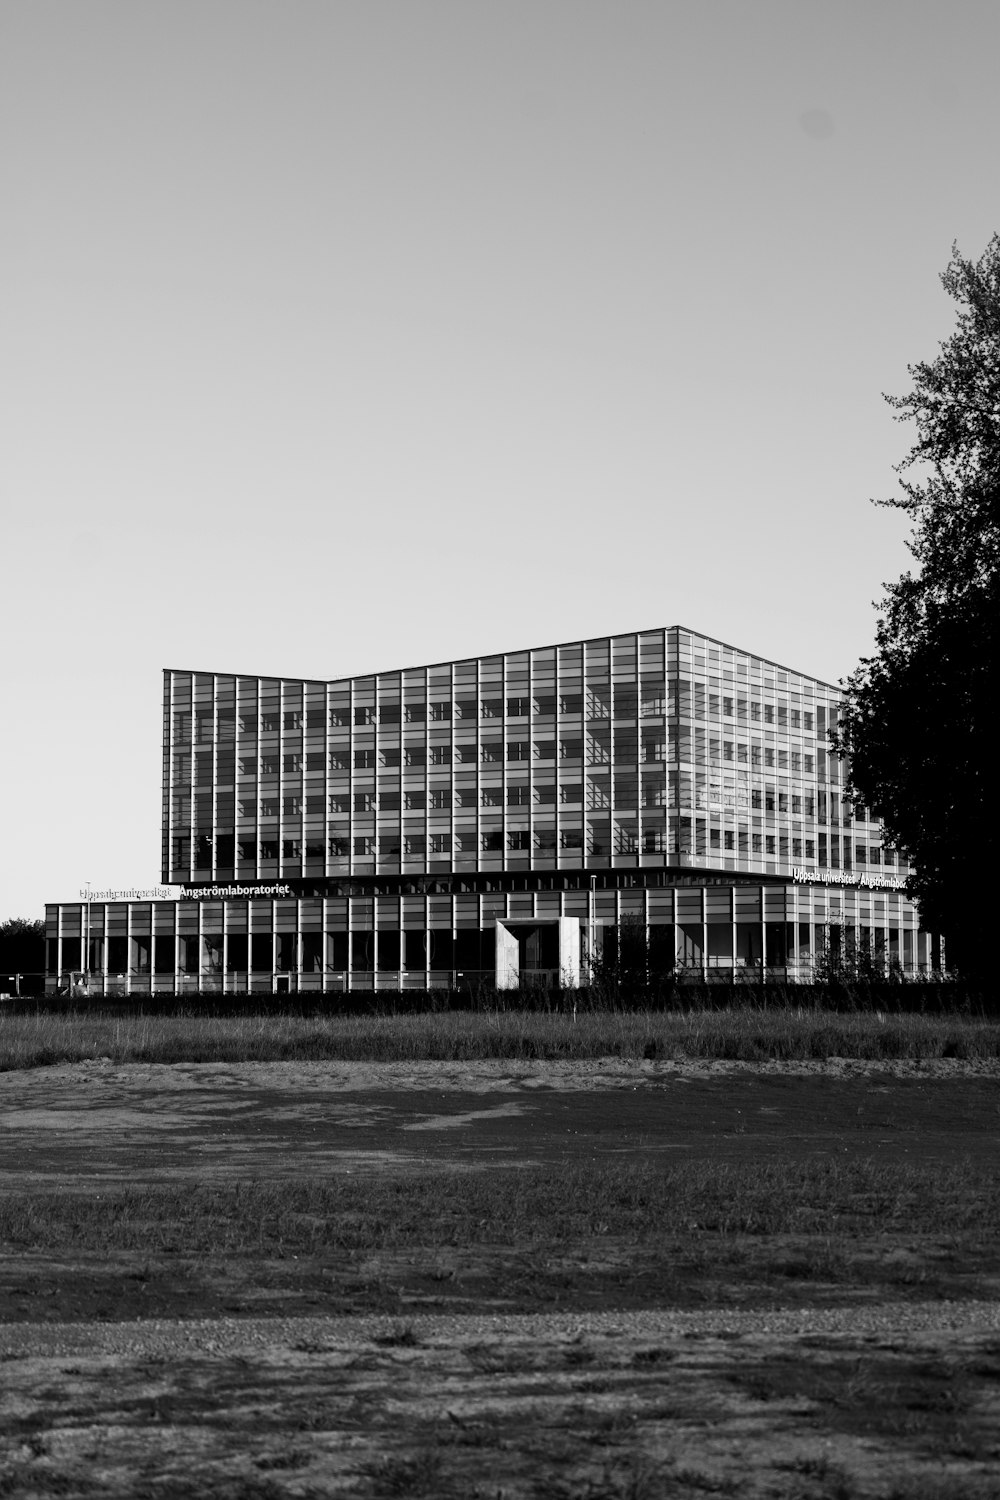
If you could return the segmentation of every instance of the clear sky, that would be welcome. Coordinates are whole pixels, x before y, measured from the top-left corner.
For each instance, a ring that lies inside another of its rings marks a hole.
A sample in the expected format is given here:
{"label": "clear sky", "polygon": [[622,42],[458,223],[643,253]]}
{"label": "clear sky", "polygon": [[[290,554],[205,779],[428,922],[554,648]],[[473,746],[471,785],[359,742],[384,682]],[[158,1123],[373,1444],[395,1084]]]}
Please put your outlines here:
{"label": "clear sky", "polygon": [[895,491],[892,467],[909,443],[879,394],[907,389],[906,364],[932,355],[954,318],[938,279],[954,242],[976,258],[1000,223],[1000,6],[989,0],[309,0],[1,0],[0,15],[2,678],[0,916],[41,915],[45,899],[74,899],[80,885],[142,884],[159,877],[161,669],[166,666],[323,678],[678,622],[835,682],[871,648],[880,586],[908,566],[906,517],[868,504]]}

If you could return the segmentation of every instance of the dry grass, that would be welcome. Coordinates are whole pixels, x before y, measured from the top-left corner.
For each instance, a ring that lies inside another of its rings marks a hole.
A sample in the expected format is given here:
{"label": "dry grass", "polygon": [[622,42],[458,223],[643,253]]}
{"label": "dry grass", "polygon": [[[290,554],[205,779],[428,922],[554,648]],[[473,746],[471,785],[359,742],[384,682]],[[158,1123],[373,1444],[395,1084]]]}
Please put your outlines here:
{"label": "dry grass", "polygon": [[517,1011],[309,1017],[286,1015],[118,1015],[76,1012],[0,1015],[0,1072],[103,1057],[117,1063],[316,1061],[386,1061],[519,1059],[678,1058],[750,1061],[820,1059],[836,1056],[863,1059],[992,1059],[1000,1056],[1000,1023],[965,1016],[885,1015],[877,1012],[769,1011],[747,1007],[682,1013],[606,1011],[573,1015]]}

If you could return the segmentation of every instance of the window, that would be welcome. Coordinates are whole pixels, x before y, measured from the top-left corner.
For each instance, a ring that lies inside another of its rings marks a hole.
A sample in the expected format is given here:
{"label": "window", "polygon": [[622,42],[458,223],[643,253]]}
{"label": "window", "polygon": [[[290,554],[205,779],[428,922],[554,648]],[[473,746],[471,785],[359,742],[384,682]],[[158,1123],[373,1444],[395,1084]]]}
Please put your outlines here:
{"label": "window", "polygon": [[397,791],[380,791],[379,796],[379,809],[382,811],[398,811],[400,808],[400,793]]}
{"label": "window", "polygon": [[723,760],[732,762],[734,758],[734,744],[730,741],[723,741]]}
{"label": "window", "polygon": [[293,731],[302,728],[303,716],[302,711],[296,710],[285,710],[283,717],[283,723],[285,731]]}
{"label": "window", "polygon": [[560,848],[567,850],[581,850],[583,847],[583,835],[582,830],[562,830],[560,833]]}
{"label": "window", "polygon": [[429,707],[430,711],[429,717],[433,721],[441,721],[450,720],[452,716],[452,705],[450,700],[439,702],[432,702]]}
{"label": "window", "polygon": [[559,802],[565,805],[582,804],[583,798],[583,783],[571,783],[562,785],[559,790]]}
{"label": "window", "polygon": [[792,837],[792,859],[798,859],[802,857],[802,842],[801,838]]}
{"label": "window", "polygon": [[349,709],[347,703],[331,706],[329,714],[329,724],[331,728],[341,728],[349,726]]}
{"label": "window", "polygon": [[489,699],[483,699],[481,703],[481,718],[498,718],[503,716],[503,698],[491,698]]}
{"label": "window", "polygon": [[803,716],[805,732],[810,733],[813,731],[813,713],[810,711],[804,711]]}
{"label": "window", "polygon": [[582,714],[583,706],[583,693],[565,693],[560,696],[559,706],[561,714],[572,715]]}
{"label": "window", "polygon": [[379,765],[385,768],[399,768],[401,761],[401,753],[399,747],[382,746],[379,751]]}
{"label": "window", "polygon": [[357,813],[367,813],[374,812],[376,807],[376,800],[375,793],[371,791],[365,791],[354,794],[354,811]]}
{"label": "window", "polygon": [[739,763],[746,764],[748,760],[748,747],[743,744],[737,744],[737,762]]}
{"label": "window", "polygon": [[429,846],[429,852],[433,855],[444,855],[450,853],[451,849],[451,841],[450,836],[446,833],[435,833],[430,835]]}
{"label": "window", "polygon": [[720,839],[721,837],[720,830],[712,828],[708,831],[710,836],[709,841],[710,849],[716,850],[720,848]]}
{"label": "window", "polygon": [[514,806],[527,805],[530,801],[530,788],[525,784],[507,786],[507,802],[508,806]]}
{"label": "window", "polygon": [[734,717],[734,707],[733,698],[725,695],[722,700],[723,708],[723,717]]}
{"label": "window", "polygon": [[430,746],[430,763],[433,765],[450,765],[452,760],[452,748],[450,744],[438,744]]}
{"label": "window", "polygon": [[733,851],[735,847],[735,843],[734,832],[730,830],[724,830],[724,849],[727,851]]}
{"label": "window", "polygon": [[761,706],[759,702],[753,701],[750,706],[751,712],[750,716],[752,721],[759,722],[761,717]]}
{"label": "window", "polygon": [[354,855],[358,858],[369,858],[374,857],[375,851],[375,837],[368,835],[364,836],[356,836],[353,841],[354,847]]}
{"label": "window", "polygon": [[344,815],[349,813],[349,798],[347,794],[336,794],[329,797],[329,811],[331,815]]}
{"label": "window", "polygon": [[540,717],[547,717],[554,716],[556,711],[556,700],[554,695],[535,695],[532,706],[534,714]]}
{"label": "window", "polygon": [[774,724],[774,706],[771,704],[764,704],[764,722],[767,724]]}
{"label": "window", "polygon": [[424,790],[418,791],[406,791],[404,798],[404,805],[407,810],[424,810],[426,803]]}
{"label": "window", "polygon": [[350,768],[350,755],[348,750],[344,749],[342,750],[331,750],[329,757],[329,764],[331,772],[347,772]]}
{"label": "window", "polygon": [[788,794],[784,792],[778,792],[778,813],[788,813]]}
{"label": "window", "polygon": [[814,770],[814,755],[806,753],[804,757],[804,770],[806,774],[812,774]]}
{"label": "window", "polygon": [[751,790],[751,808],[757,810],[761,810],[762,806],[762,792],[758,787]]}
{"label": "window", "polygon": [[752,852],[755,854],[760,854],[763,852],[762,847],[762,835],[756,832],[752,834]]}
{"label": "window", "polygon": [[456,799],[458,807],[471,808],[476,806],[478,801],[477,790],[473,787],[465,787],[456,790]]}
{"label": "window", "polygon": [[295,753],[291,753],[283,755],[283,771],[286,773],[293,773],[301,771],[303,763],[303,758],[301,754]]}
{"label": "window", "polygon": [[354,763],[355,769],[374,769],[375,765],[375,748],[357,749],[354,754]]}
{"label": "window", "polygon": [[354,712],[354,725],[361,726],[373,725],[376,721],[376,711],[374,705],[360,705],[355,707]]}
{"label": "window", "polygon": [[532,751],[534,759],[547,760],[554,760],[556,757],[556,744],[554,740],[540,740],[534,742]]}
{"label": "window", "polygon": [[282,799],[283,807],[283,813],[285,817],[296,816],[300,815],[302,811],[302,800],[300,796],[286,796]]}
{"label": "window", "polygon": [[260,766],[261,776],[278,775],[278,759],[276,755],[261,756]]}
{"label": "window", "polygon": [[379,722],[384,725],[399,725],[401,717],[401,706],[397,703],[384,703],[379,706]]}
{"label": "window", "polygon": [[507,697],[507,713],[508,717],[520,717],[529,715],[531,706],[529,697],[519,696]]}
{"label": "window", "polygon": [[811,839],[805,839],[805,857],[810,860],[815,858],[815,841]]}
{"label": "window", "polygon": [[422,702],[406,703],[404,714],[405,723],[424,723],[426,715],[426,704]]}
{"label": "window", "polygon": [[503,756],[503,747],[502,742],[496,741],[483,741],[481,745],[481,760],[485,762],[498,762],[502,760]]}
{"label": "window", "polygon": [[477,700],[474,698],[463,698],[455,701],[455,716],[460,719],[475,719],[477,715]]}
{"label": "window", "polygon": [[508,762],[512,762],[525,761],[530,759],[530,744],[526,741],[519,742],[510,742],[507,746],[507,758]]}
{"label": "window", "polygon": [[766,835],[765,842],[766,853],[773,856],[776,852],[775,837],[772,835]]}
{"label": "window", "polygon": [[264,818],[278,817],[278,802],[276,798],[269,798],[267,799],[262,799],[260,805],[260,816]]}
{"label": "window", "polygon": [[481,805],[485,807],[498,807],[502,805],[502,789],[498,787],[490,787],[488,788],[483,788],[481,794]]}
{"label": "window", "polygon": [[301,858],[301,844],[299,839],[285,839],[282,843],[282,858],[286,860],[297,860]]}
{"label": "window", "polygon": [[278,856],[278,844],[276,840],[263,840],[260,844],[260,857],[262,861],[277,860]]}
{"label": "window", "polygon": [[774,749],[771,747],[765,747],[764,758],[765,767],[773,768],[775,763]]}
{"label": "window", "polygon": [[760,767],[761,761],[761,748],[758,744],[751,746],[751,765],[755,767]]}
{"label": "window", "polygon": [[423,745],[408,745],[404,751],[404,764],[409,767],[419,767],[426,765],[426,747]]}
{"label": "window", "polygon": [[530,847],[530,836],[528,830],[514,830],[507,833],[507,846],[509,851],[515,852],[528,850]]}
{"label": "window", "polygon": [[403,841],[404,856],[410,857],[423,855],[426,851],[426,836],[422,833],[405,833]]}
{"label": "window", "polygon": [[261,714],[261,731],[265,733],[278,733],[280,720],[279,715],[275,712],[270,712]]}
{"label": "window", "polygon": [[578,760],[583,758],[583,740],[575,740],[561,739],[559,743],[559,759],[564,760]]}
{"label": "window", "polygon": [[775,794],[773,788],[769,787],[765,789],[765,811],[771,813],[775,812]]}
{"label": "window", "polygon": [[429,793],[429,806],[433,809],[446,809],[450,808],[451,800],[450,789],[444,788],[434,788]]}
{"label": "window", "polygon": [[490,830],[482,833],[480,843],[481,851],[485,853],[502,852],[503,846],[503,836],[501,831],[497,830]]}

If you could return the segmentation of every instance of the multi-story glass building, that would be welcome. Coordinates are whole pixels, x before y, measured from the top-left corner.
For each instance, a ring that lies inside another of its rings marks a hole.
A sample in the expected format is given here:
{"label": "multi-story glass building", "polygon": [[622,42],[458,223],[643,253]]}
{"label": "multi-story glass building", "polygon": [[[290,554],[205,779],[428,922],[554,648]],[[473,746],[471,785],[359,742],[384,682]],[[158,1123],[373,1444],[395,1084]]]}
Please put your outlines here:
{"label": "multi-story glass building", "polygon": [[902,889],[908,868],[886,847],[875,816],[845,798],[843,765],[826,747],[839,705],[837,688],[680,627],[673,627],[326,682],[172,670],[164,673],[162,870],[165,888],[128,901],[102,891],[47,909],[50,986],[150,991],[394,989],[547,979],[576,985],[593,957],[613,953],[622,931],[645,930],[650,965],[704,976],[716,971],[809,978],[819,955],[838,945],[910,973],[931,967],[938,957]]}

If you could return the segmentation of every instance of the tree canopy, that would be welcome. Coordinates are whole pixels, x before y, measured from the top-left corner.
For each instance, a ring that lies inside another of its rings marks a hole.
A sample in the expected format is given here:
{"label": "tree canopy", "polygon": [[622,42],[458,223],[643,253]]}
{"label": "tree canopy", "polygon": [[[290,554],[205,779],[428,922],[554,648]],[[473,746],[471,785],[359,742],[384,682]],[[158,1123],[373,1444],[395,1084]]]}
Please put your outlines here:
{"label": "tree canopy", "polygon": [[846,681],[844,704],[834,746],[850,756],[849,791],[881,816],[888,840],[916,867],[907,888],[920,903],[922,926],[944,934],[948,965],[973,976],[985,972],[993,940],[985,903],[998,858],[997,776],[1000,618],[1000,233],[976,263],[963,258],[955,247],[941,281],[958,308],[956,329],[933,360],[908,366],[913,385],[907,395],[886,397],[898,420],[915,424],[916,441],[898,466],[901,494],[878,503],[905,509],[914,521],[909,547],[917,567],[887,586],[879,611],[875,650]]}
{"label": "tree canopy", "polygon": [[20,918],[11,918],[0,923],[0,970],[5,974],[42,972],[45,965],[45,921]]}

